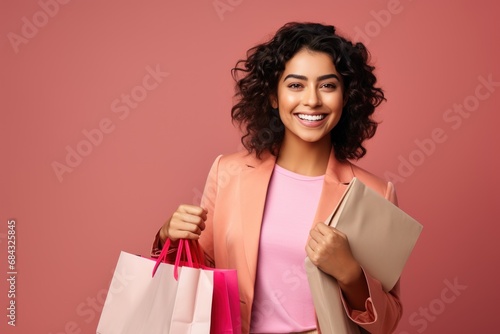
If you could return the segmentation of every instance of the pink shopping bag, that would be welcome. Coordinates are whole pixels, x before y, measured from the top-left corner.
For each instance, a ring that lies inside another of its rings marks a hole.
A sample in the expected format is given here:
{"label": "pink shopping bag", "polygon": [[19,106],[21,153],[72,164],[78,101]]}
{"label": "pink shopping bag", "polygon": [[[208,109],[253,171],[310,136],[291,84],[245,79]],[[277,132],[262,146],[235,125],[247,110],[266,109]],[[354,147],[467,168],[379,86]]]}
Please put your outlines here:
{"label": "pink shopping bag", "polygon": [[[125,252],[121,252],[102,312],[96,332],[98,334],[210,334],[213,293],[214,289],[213,271],[197,268],[193,265],[182,267],[181,256],[183,249],[181,245],[174,264],[164,263],[160,260],[155,261]],[[164,257],[168,250],[168,243],[164,248]]]}

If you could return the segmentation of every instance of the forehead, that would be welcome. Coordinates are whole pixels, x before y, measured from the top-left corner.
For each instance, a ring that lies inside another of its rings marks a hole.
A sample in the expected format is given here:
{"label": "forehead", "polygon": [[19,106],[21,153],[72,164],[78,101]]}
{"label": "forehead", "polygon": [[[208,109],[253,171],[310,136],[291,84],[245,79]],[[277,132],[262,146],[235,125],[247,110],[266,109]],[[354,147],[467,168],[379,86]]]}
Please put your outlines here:
{"label": "forehead", "polygon": [[285,69],[284,73],[291,73],[304,74],[308,73],[321,75],[333,73],[338,74],[333,61],[329,54],[323,52],[313,51],[306,49],[302,49],[295,54],[285,65]]}

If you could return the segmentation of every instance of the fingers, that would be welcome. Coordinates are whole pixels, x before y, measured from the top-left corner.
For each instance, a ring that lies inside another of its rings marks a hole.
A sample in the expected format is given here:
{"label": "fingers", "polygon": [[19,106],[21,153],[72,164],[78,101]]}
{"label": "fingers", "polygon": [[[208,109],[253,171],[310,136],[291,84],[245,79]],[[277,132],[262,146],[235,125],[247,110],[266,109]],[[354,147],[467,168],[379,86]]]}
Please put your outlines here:
{"label": "fingers", "polygon": [[315,253],[321,254],[325,252],[331,252],[331,250],[342,246],[348,243],[346,235],[338,230],[332,227],[326,225],[322,223],[318,223],[310,232],[310,236],[309,240],[307,244],[306,252]]}
{"label": "fingers", "polygon": [[310,244],[310,242],[308,242],[305,247],[306,255],[308,256],[312,263],[316,265],[316,264],[313,260],[314,253],[315,253],[313,249]]}
{"label": "fingers", "polygon": [[306,252],[312,263],[325,272],[338,280],[346,281],[345,277],[351,277],[352,268],[356,268],[357,262],[351,251],[347,236],[340,231],[323,223],[317,223],[311,230],[309,239],[306,246]]}
{"label": "fingers", "polygon": [[311,237],[315,238],[316,241],[319,241],[319,239],[328,238],[340,237],[343,239],[347,239],[345,234],[333,227],[327,225],[323,223],[319,223],[315,225],[315,226],[311,231],[310,233]]}
{"label": "fingers", "polygon": [[172,241],[176,241],[178,239],[198,239],[205,227],[205,221],[207,218],[207,210],[201,207],[190,205],[180,205],[177,210],[176,210],[167,224],[168,236]]}
{"label": "fingers", "polygon": [[204,217],[205,220],[206,218],[207,210],[203,208],[198,206],[182,204],[182,205],[179,206],[176,212],[181,212],[185,213],[202,217]]}
{"label": "fingers", "polygon": [[[201,207],[190,205],[181,205],[176,212],[174,212],[173,218],[175,221],[194,224],[201,232],[205,229],[205,223],[204,223],[207,218],[207,210]],[[188,225],[186,230],[193,231],[193,227]]]}

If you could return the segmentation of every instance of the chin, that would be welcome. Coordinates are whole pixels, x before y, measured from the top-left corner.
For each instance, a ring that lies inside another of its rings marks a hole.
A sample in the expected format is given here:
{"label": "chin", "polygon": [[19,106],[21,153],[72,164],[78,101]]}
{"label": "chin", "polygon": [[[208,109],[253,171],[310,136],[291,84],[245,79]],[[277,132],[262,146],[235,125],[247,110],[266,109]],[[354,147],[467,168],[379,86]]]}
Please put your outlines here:
{"label": "chin", "polygon": [[313,144],[322,142],[323,137],[301,137],[302,141],[307,142],[305,143]]}

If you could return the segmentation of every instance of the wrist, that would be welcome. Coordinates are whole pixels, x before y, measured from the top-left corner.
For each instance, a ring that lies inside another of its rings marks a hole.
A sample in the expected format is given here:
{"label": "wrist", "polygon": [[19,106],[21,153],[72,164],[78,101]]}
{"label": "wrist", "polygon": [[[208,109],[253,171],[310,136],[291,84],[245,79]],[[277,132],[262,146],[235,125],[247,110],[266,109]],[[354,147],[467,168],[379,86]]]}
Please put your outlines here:
{"label": "wrist", "polygon": [[162,248],[165,243],[168,237],[168,235],[164,232],[164,228],[162,227],[159,232],[158,236],[159,238],[160,245]]}
{"label": "wrist", "polygon": [[341,288],[347,288],[353,286],[357,286],[364,277],[363,271],[361,267],[358,263],[356,263],[349,267],[345,272],[345,275],[337,280]]}

